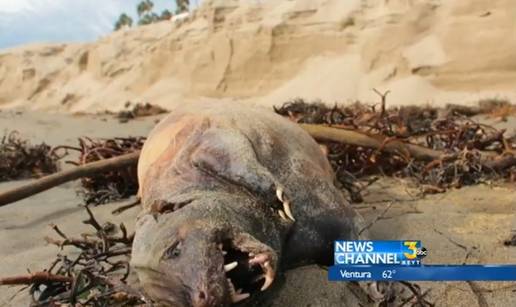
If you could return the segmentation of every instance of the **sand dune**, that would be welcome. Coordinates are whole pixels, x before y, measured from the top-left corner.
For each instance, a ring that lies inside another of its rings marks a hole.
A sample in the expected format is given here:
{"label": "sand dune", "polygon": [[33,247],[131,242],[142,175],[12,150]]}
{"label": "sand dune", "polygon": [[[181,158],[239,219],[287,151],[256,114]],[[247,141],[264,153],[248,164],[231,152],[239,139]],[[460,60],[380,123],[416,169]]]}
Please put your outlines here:
{"label": "sand dune", "polygon": [[117,32],[90,44],[37,45],[7,50],[0,52],[0,107],[20,106],[29,108],[62,111],[94,111],[103,109],[120,110],[127,101],[148,101],[164,106],[200,99],[236,99],[268,106],[297,96],[322,99],[326,101],[377,100],[376,94],[370,89],[391,90],[390,104],[424,103],[441,104],[449,102],[466,103],[485,97],[516,98],[516,30],[516,10],[511,0],[432,1],[402,0],[356,0],[224,1],[205,1],[202,7],[185,18]]}

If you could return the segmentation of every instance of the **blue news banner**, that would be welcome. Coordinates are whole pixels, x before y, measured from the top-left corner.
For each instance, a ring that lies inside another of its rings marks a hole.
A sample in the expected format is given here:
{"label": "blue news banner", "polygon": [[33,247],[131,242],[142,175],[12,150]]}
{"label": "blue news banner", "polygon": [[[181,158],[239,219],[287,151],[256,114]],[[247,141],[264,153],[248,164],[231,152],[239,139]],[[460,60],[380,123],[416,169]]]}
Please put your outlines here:
{"label": "blue news banner", "polygon": [[358,266],[343,266],[337,265],[329,268],[328,276],[330,281],[428,281],[516,281],[516,265],[501,265],[497,266],[481,265],[423,265],[418,267],[408,266],[376,266],[372,265]]}
{"label": "blue news banner", "polygon": [[335,241],[334,260],[334,266],[329,268],[328,277],[330,281],[516,281],[516,264],[512,265],[423,265],[421,260],[428,255],[427,249],[417,240],[391,241],[358,241]]}

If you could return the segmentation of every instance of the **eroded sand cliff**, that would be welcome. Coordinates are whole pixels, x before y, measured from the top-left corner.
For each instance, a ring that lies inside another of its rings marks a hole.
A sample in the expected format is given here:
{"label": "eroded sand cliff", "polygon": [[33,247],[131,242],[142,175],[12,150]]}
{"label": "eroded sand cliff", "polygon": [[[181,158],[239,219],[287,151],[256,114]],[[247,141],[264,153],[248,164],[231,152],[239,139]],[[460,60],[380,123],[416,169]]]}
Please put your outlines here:
{"label": "eroded sand cliff", "polygon": [[93,43],[29,46],[0,52],[0,107],[15,106],[63,111],[93,111],[105,109],[121,109],[127,101],[147,101],[165,106],[200,99],[232,99],[270,106],[294,97],[319,98],[325,101],[377,100],[372,88],[391,91],[390,104],[429,103],[466,103],[486,97],[516,98],[516,8],[512,0],[472,1],[449,0],[355,0],[237,1],[225,0],[220,1],[205,1],[203,6],[186,18],[175,22],[167,22],[116,32]]}

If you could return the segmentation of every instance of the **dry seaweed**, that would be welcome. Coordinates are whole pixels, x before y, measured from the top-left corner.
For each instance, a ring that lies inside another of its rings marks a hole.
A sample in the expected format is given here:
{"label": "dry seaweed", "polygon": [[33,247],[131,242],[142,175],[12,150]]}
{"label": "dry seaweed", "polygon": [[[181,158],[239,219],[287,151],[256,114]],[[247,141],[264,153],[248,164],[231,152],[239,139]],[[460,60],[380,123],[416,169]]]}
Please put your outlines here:
{"label": "dry seaweed", "polygon": [[[73,237],[66,234],[55,224],[50,225],[57,237],[45,237],[45,242],[59,247],[59,253],[46,270],[10,277],[0,278],[0,285],[22,286],[26,285],[32,300],[31,307],[59,306],[154,306],[152,302],[138,285],[135,276],[131,273],[130,260],[132,245],[134,234],[129,234],[124,224],[116,225],[109,222],[101,223],[93,214],[89,207],[85,206],[88,217],[83,223],[92,227],[93,232],[84,233],[79,237]],[[435,306],[427,298],[430,288],[424,292],[418,284],[406,282],[380,283],[386,296],[383,302],[378,302],[380,306],[404,306],[423,306],[428,307]]]}
{"label": "dry seaweed", "polygon": [[[81,188],[78,193],[82,196],[86,204],[102,204],[126,198],[136,194],[138,190],[136,166],[133,166],[103,173],[93,176],[85,177],[81,179]],[[66,161],[75,165],[81,165],[122,155],[138,151],[142,148],[145,141],[145,137],[135,137],[104,139],[93,139],[85,137],[79,139],[79,147],[71,147],[65,146],[59,147],[71,150],[75,150],[79,152],[79,156],[78,161]]]}
{"label": "dry seaweed", "polygon": [[[138,190],[138,186],[136,166],[127,168],[101,174],[97,176],[83,178],[81,181],[82,191],[79,193],[82,194],[86,204],[101,204],[129,197],[136,194]],[[80,139],[80,144],[81,152],[79,165],[80,165],[125,154],[141,150],[146,139],[142,137],[131,137],[127,138],[101,139],[97,140],[86,138]]]}
{"label": "dry seaweed", "polygon": [[[167,110],[159,106],[148,103],[137,103],[129,110],[124,110],[117,113],[116,116],[122,124],[128,121],[139,117],[143,117],[162,114],[168,112]],[[126,107],[128,107],[132,104],[128,103],[127,102]]]}
{"label": "dry seaweed", "polygon": [[514,230],[512,236],[508,239],[503,242],[504,245],[507,246],[516,246],[516,230]]}
{"label": "dry seaweed", "polygon": [[[281,108],[275,108],[276,112],[296,122],[329,126],[357,131],[383,140],[380,148],[367,148],[339,142],[321,142],[326,148],[331,165],[334,169],[341,187],[346,188],[355,202],[361,201],[360,191],[364,188],[357,184],[357,179],[369,181],[371,175],[383,175],[412,178],[421,185],[423,193],[443,192],[449,188],[475,184],[501,179],[512,181],[516,180],[516,170],[514,154],[516,150],[516,136],[507,137],[504,130],[499,130],[476,121],[472,118],[462,114],[480,114],[475,112],[457,111],[457,107],[438,109],[427,106],[419,107],[413,106],[394,108],[386,108],[386,95],[378,92],[382,99],[381,106],[357,103],[343,106],[327,106],[319,101],[308,103],[299,98],[286,103]],[[137,192],[136,167],[82,179],[82,192],[86,204],[100,204],[129,197]],[[79,165],[128,153],[141,149],[145,138],[122,138],[94,140],[82,137],[79,148],[80,158],[75,164]],[[391,142],[400,140],[441,152],[443,157],[429,162],[415,159],[405,154],[395,153],[382,148]],[[508,107],[504,102],[485,102],[479,108],[486,112],[489,106]],[[490,156],[491,163],[485,163],[485,156]]]}
{"label": "dry seaweed", "polygon": [[58,161],[61,157],[48,145],[44,143],[37,145],[33,145],[20,137],[18,132],[14,131],[3,136],[0,141],[0,181],[4,181],[40,177],[58,171]]}
{"label": "dry seaweed", "polygon": [[[487,111],[486,102],[481,106],[483,111],[469,112],[462,110],[458,113],[456,108],[438,109],[427,106],[421,107],[412,106],[386,109],[385,104],[386,94],[377,93],[382,96],[380,111],[377,106],[358,103],[350,105],[329,107],[319,101],[308,103],[301,99],[295,99],[274,110],[279,114],[285,116],[298,123],[318,124],[357,131],[374,136],[381,136],[386,142],[400,140],[443,152],[444,158],[429,162],[419,161],[404,155],[391,153],[381,150],[333,142],[323,142],[327,149],[330,162],[336,173],[338,181],[352,194],[352,198],[358,199],[356,186],[352,185],[354,179],[377,174],[414,178],[423,188],[423,192],[429,193],[442,192],[451,187],[459,187],[504,178],[511,181],[515,178],[516,168],[513,159],[516,147],[516,137],[505,137],[505,132],[477,122],[472,118],[462,115],[466,113],[474,115]],[[482,161],[486,154],[492,156],[493,163],[488,166]],[[509,108],[507,104],[500,102],[499,108]]]}
{"label": "dry seaweed", "polygon": [[[46,237],[46,241],[59,247],[61,251],[48,269],[40,272],[0,279],[0,285],[29,285],[29,291],[32,297],[32,306],[64,306],[60,304],[75,306],[117,306],[140,305],[145,304],[145,297],[140,291],[128,285],[127,280],[130,272],[129,263],[132,242],[134,235],[129,235],[123,223],[118,226],[111,223],[100,224],[94,216],[90,209],[86,207],[89,218],[83,222],[94,228],[95,232],[91,234],[84,234],[79,238],[72,238],[63,233],[56,224],[51,226],[60,239]],[[70,247],[74,249],[65,254],[61,252]]]}
{"label": "dry seaweed", "polygon": [[[358,131],[374,136],[380,136],[387,141],[402,140],[446,153],[443,158],[432,161],[419,161],[401,154],[335,142],[324,142],[330,162],[341,185],[350,191],[353,199],[360,202],[361,187],[356,184],[357,180],[367,178],[368,184],[376,179],[370,175],[381,174],[414,178],[428,192],[441,192],[451,187],[458,187],[501,178],[514,181],[516,177],[514,162],[516,147],[516,136],[507,137],[504,131],[476,122],[471,116],[486,113],[489,108],[481,105],[475,110],[453,106],[443,109],[428,107],[414,107],[386,108],[387,93],[378,93],[382,98],[381,106],[356,103],[351,105],[330,107],[320,102],[307,103],[300,98],[289,102],[274,111],[298,123],[317,124]],[[47,270],[13,277],[0,279],[0,284],[28,285],[33,299],[33,306],[56,306],[62,304],[81,306],[120,306],[149,304],[140,290],[129,286],[127,280],[130,273],[129,260],[133,235],[129,235],[123,223],[118,226],[111,223],[100,224],[93,215],[90,209],[86,207],[89,218],[84,222],[95,229],[94,234],[84,234],[79,237],[68,236],[55,225],[51,225],[60,239],[46,237],[46,241],[62,249],[74,248],[66,254],[60,253]],[[129,168],[105,173],[82,179],[82,194],[87,204],[99,204],[124,198],[135,194],[138,188],[136,170],[135,166]],[[8,152],[16,158],[9,168],[21,171],[16,166],[21,161],[38,161],[24,164],[31,165],[28,177],[53,171],[40,166],[61,158],[45,144],[31,147],[14,133],[2,138],[0,146],[0,181],[5,160],[1,157],[11,157]],[[79,160],[71,163],[80,165],[137,151],[142,148],[145,138],[128,138],[100,139],[80,138],[78,147],[60,147],[79,151]],[[425,299],[429,291],[423,292],[417,284],[400,282],[410,296],[403,300],[401,306],[434,306]],[[497,167],[487,167],[482,158],[487,153],[509,163],[492,163]],[[494,108],[505,114],[512,112],[513,105],[501,103]],[[135,110],[131,115],[121,115],[121,118],[133,118],[145,114]],[[516,236],[512,236],[504,245],[515,245]],[[20,156],[30,158],[19,161]]]}
{"label": "dry seaweed", "polygon": [[[401,307],[405,306],[420,307],[432,307],[436,305],[430,301],[428,297],[432,289],[430,288],[422,292],[422,288],[418,284],[410,282],[401,281],[399,282],[377,282],[376,285],[380,293],[383,293],[384,297],[383,301],[377,303],[377,306],[382,307],[392,306]],[[358,284],[355,282],[351,282],[351,284]]]}

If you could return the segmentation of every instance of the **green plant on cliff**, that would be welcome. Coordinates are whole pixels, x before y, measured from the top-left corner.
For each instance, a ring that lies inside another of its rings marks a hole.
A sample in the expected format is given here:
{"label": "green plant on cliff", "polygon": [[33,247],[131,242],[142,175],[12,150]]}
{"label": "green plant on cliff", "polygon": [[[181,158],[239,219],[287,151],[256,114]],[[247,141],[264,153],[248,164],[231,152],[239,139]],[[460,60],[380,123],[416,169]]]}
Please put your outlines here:
{"label": "green plant on cliff", "polygon": [[154,23],[161,20],[160,17],[160,16],[153,12],[145,14],[139,19],[138,24],[139,25],[145,25],[149,24]]}
{"label": "green plant on cliff", "polygon": [[126,14],[124,13],[120,15],[116,23],[115,24],[114,29],[115,31],[127,26],[127,27],[131,27],[133,22],[133,19],[129,16]]}

